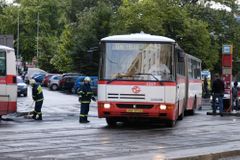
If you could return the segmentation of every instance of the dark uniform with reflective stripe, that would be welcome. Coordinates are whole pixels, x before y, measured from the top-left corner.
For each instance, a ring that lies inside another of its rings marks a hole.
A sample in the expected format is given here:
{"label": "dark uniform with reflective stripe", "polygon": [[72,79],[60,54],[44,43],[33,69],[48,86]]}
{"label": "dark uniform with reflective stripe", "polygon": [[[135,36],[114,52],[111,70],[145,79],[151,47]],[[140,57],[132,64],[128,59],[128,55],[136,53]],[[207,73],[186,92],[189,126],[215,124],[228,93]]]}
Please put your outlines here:
{"label": "dark uniform with reflective stripe", "polygon": [[94,100],[95,98],[93,97],[93,93],[89,83],[84,83],[80,89],[78,93],[79,95],[79,100],[81,104],[80,116],[79,121],[81,123],[85,123],[90,122],[87,120],[89,109],[89,105],[91,101],[92,98]]}
{"label": "dark uniform with reflective stripe", "polygon": [[41,110],[43,102],[44,99],[43,94],[42,88],[40,84],[35,83],[34,85],[33,83],[32,90],[32,97],[35,102],[35,109],[33,113],[33,119],[40,120],[42,120],[42,114]]}

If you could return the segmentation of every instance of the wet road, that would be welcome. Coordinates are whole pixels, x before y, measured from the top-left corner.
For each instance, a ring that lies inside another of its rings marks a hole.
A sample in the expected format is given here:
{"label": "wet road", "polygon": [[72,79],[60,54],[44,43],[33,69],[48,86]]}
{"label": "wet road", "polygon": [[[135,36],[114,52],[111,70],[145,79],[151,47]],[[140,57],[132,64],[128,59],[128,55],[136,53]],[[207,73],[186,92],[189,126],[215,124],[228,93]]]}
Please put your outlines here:
{"label": "wet road", "polygon": [[[90,115],[89,119],[92,123],[88,124],[78,124],[79,108],[78,99],[76,95],[68,95],[63,93],[44,90],[45,99],[43,109],[43,116],[44,120],[40,122],[11,115],[8,117],[14,119],[14,121],[4,121],[0,122],[0,160],[13,159],[84,159],[88,160],[99,159],[112,159],[116,160],[135,159],[141,160],[152,159],[172,159],[182,157],[213,153],[232,150],[240,149],[240,126],[240,117],[234,117],[206,116],[209,106],[203,106],[203,111],[197,111],[196,115],[185,117],[182,121],[178,121],[177,125],[173,128],[167,128],[161,125],[141,124],[137,124],[129,126],[125,125],[121,125],[115,128],[108,128],[104,119],[97,119],[97,112],[96,103],[91,103]],[[32,106],[31,93],[28,98],[18,98],[18,111],[23,112],[33,110]]]}

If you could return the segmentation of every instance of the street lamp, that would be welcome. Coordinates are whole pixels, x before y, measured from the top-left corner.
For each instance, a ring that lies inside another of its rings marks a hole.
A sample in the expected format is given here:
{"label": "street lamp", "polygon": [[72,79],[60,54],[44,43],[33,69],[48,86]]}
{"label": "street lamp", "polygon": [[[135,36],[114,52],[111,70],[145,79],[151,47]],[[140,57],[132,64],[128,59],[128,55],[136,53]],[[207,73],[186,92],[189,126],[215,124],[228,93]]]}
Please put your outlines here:
{"label": "street lamp", "polygon": [[13,7],[14,6],[18,7],[18,16],[17,20],[18,18],[17,27],[17,62],[20,57],[19,54],[19,43],[20,37],[19,39],[20,34],[19,36],[20,32],[20,9],[21,5],[18,3],[13,3]]}

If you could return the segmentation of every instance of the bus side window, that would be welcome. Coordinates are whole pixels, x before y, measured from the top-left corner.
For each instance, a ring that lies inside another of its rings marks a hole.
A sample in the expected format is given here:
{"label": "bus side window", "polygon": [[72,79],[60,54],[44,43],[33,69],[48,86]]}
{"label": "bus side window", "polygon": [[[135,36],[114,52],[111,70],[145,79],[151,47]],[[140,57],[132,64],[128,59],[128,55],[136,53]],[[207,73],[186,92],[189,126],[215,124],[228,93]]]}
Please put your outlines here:
{"label": "bus side window", "polygon": [[185,54],[182,50],[178,49],[176,50],[177,56],[177,73],[184,76],[185,74]]}
{"label": "bus side window", "polygon": [[0,51],[0,76],[6,76],[6,53],[2,51]]}

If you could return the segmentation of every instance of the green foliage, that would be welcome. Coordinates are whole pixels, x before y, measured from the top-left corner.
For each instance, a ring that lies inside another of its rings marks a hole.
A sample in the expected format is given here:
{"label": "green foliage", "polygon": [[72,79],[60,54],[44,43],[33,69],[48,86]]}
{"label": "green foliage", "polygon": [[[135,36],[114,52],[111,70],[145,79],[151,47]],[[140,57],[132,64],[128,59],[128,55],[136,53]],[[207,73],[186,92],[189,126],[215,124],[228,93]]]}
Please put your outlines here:
{"label": "green foliage", "polygon": [[98,46],[100,39],[108,35],[110,31],[110,24],[109,24],[112,13],[112,9],[110,4],[108,3],[103,2],[99,2],[96,7],[93,7],[86,11],[81,12],[78,16],[77,24],[76,24],[74,32],[75,34],[73,38],[74,44],[72,50],[73,57],[74,69],[82,72],[86,74],[91,74],[96,75],[98,70],[98,64],[99,52],[95,49],[99,47]]}
{"label": "green foliage", "polygon": [[112,23],[112,34],[113,34],[134,33],[143,31],[147,33],[162,35],[164,34],[163,23],[163,18],[166,14],[161,10],[163,10],[166,4],[164,4],[164,0],[161,2],[161,6],[157,4],[158,3],[152,0],[147,0],[149,1],[140,1],[133,3],[135,2],[124,1],[123,5],[120,7],[117,13],[114,17]]}
{"label": "green foliage", "polygon": [[71,55],[71,50],[73,46],[74,41],[73,43],[71,36],[72,37],[74,33],[73,32],[72,28],[69,26],[65,26],[65,29],[64,29],[62,34],[60,38],[60,41],[57,48],[56,52],[57,53],[53,55],[53,57],[50,62],[54,67],[55,68],[60,72],[71,72],[73,69],[73,67]]}
{"label": "green foliage", "polygon": [[[214,0],[232,8],[231,13],[224,10],[216,10],[204,5],[199,5],[199,0],[99,0],[15,0],[21,5],[6,5],[5,0],[0,0],[0,34],[14,34],[16,46],[17,36],[18,14],[20,22],[20,35],[19,39],[20,49],[20,53],[26,61],[31,61],[33,57],[37,57],[37,23],[39,22],[39,26],[38,51],[39,51],[38,64],[41,68],[51,72],[65,72],[76,71],[88,74],[97,74],[99,53],[99,41],[104,37],[114,34],[120,34],[135,33],[143,31],[146,33],[165,36],[175,39],[186,52],[203,60],[203,68],[214,70],[220,70],[221,44],[233,44],[234,48],[234,67],[237,68],[238,63],[240,40],[240,26],[236,21],[234,15],[239,13],[238,7],[234,0]],[[239,72],[235,68],[234,73]],[[37,19],[39,13],[39,21]]]}

